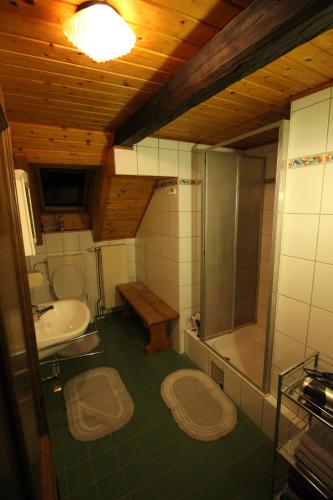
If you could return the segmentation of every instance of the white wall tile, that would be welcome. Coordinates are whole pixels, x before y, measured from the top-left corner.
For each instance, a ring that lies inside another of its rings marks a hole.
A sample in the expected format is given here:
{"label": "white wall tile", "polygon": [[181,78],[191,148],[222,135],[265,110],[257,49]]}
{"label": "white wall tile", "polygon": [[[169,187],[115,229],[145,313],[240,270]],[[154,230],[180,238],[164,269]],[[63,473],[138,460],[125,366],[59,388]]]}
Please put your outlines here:
{"label": "white wall tile", "polygon": [[127,175],[138,175],[138,163],[137,152],[136,147],[132,149],[114,148],[115,162],[115,168],[116,174]]}
{"label": "white wall tile", "polygon": [[301,214],[284,214],[283,224],[282,243],[281,250],[282,254],[312,260],[315,258],[317,238],[319,219],[319,215]]}
{"label": "white wall tile", "polygon": [[179,215],[179,237],[189,237],[196,234],[193,231],[193,227],[192,214],[191,212],[180,212]]}
{"label": "white wall tile", "polygon": [[306,339],[310,306],[304,303],[279,294],[278,296],[276,314],[276,329],[297,341],[305,343]]}
{"label": "white wall tile", "polygon": [[64,250],[63,245],[63,233],[46,233],[45,236],[46,249],[48,254],[55,253],[63,253]]}
{"label": "white wall tile", "polygon": [[[333,214],[333,195],[332,197],[333,189],[333,162],[325,164],[325,169],[324,178],[322,198],[321,209],[321,213],[328,214]],[[333,110],[332,113],[333,116]]]}
{"label": "white wall tile", "polygon": [[177,150],[178,152],[179,146],[179,142],[175,140],[159,139],[159,148],[162,149],[168,149]]}
{"label": "white wall tile", "polygon": [[298,99],[292,102],[292,111],[296,111],[305,107],[307,107],[315,104],[321,101],[326,100],[330,98],[331,89],[327,88]]}
{"label": "white wall tile", "polygon": [[168,215],[168,236],[175,237],[179,236],[179,231],[180,221],[178,216],[178,212],[169,212]]}
{"label": "white wall tile", "polygon": [[63,239],[64,253],[69,252],[78,251],[80,247],[79,246],[79,237],[78,232],[64,232],[63,235]]}
{"label": "white wall tile", "polygon": [[275,366],[279,367],[281,371],[288,368],[297,363],[303,360],[305,355],[305,345],[281,333],[282,332],[275,331],[274,339],[273,356],[273,362]]}
{"label": "white wall tile", "polygon": [[168,200],[168,211],[172,211],[175,212],[179,210],[179,187],[177,186],[170,186],[168,189],[167,202]]}
{"label": "white wall tile", "polygon": [[246,415],[261,429],[262,423],[262,417],[263,399],[262,395],[253,388],[247,383],[243,381],[241,388],[241,408]]}
{"label": "white wall tile", "polygon": [[321,262],[333,264],[333,215],[321,215],[320,219],[319,228],[318,242],[316,259]]}
{"label": "white wall tile", "polygon": [[133,244],[134,245],[129,244],[128,247],[128,258],[129,262],[135,262],[135,245]]}
{"label": "white wall tile", "polygon": [[34,291],[34,297],[35,303],[40,304],[41,304],[55,300],[55,298],[48,285],[44,285],[41,287],[35,288]]}
{"label": "white wall tile", "polygon": [[192,252],[193,238],[189,237],[183,237],[179,238],[179,261],[181,262],[185,262],[194,260],[192,257]]}
{"label": "white wall tile", "polygon": [[86,274],[85,279],[87,284],[92,284],[97,282],[96,260],[95,252],[89,252],[85,251],[84,253],[85,259],[85,264]]}
{"label": "white wall tile", "polygon": [[184,351],[184,336],[183,332],[180,332],[179,327],[179,321],[176,321],[171,327],[171,333],[172,345],[175,350],[179,353],[182,354]]}
{"label": "white wall tile", "polygon": [[79,231],[78,233],[79,237],[79,241],[80,249],[85,250],[94,246],[94,241],[93,243],[92,235],[91,231]]}
{"label": "white wall tile", "polygon": [[187,285],[189,286],[180,286],[179,289],[179,307],[180,309],[184,309],[192,307],[195,303],[195,287],[191,285]]}
{"label": "white wall tile", "polygon": [[193,193],[192,186],[186,185],[181,185],[178,187],[179,197],[179,211],[194,211],[196,208],[196,197],[191,195],[193,195]]}
{"label": "white wall tile", "polygon": [[182,141],[179,141],[179,150],[186,151],[192,151],[195,145],[195,143]]}
{"label": "white wall tile", "polygon": [[159,149],[159,175],[167,177],[178,177],[178,151],[173,149]]}
{"label": "white wall tile", "polygon": [[86,284],[86,290],[88,297],[88,301],[93,302],[91,301],[96,301],[98,297],[98,290],[97,285],[96,283]]}
{"label": "white wall tile", "polygon": [[146,137],[146,138],[139,142],[138,145],[139,146],[143,146],[147,147],[158,148],[159,142],[160,141],[156,138],[150,137]]}
{"label": "white wall tile", "polygon": [[194,276],[195,270],[195,262],[191,261],[189,262],[183,262],[179,263],[179,284],[182,286],[186,285],[190,285],[195,282]]}
{"label": "white wall tile", "polygon": [[[330,113],[329,124],[327,142],[327,146],[326,150],[328,151],[332,151],[333,149],[333,112],[332,114],[333,106],[333,99],[331,99],[330,102],[331,109]],[[329,90],[331,89],[327,89],[325,90]]]}
{"label": "white wall tile", "polygon": [[[282,252],[295,257],[281,257],[278,291],[290,297],[279,295],[276,314],[276,325],[277,331],[274,343],[275,347],[272,368],[271,392],[276,390],[276,377],[279,370],[314,350],[319,350],[323,353],[333,355],[331,333],[333,329],[333,240],[332,236],[333,218],[333,163],[288,169],[287,174],[284,211],[288,213],[284,220]],[[332,89],[326,89],[296,101],[292,106],[292,110],[289,152],[289,158],[311,154],[322,153],[333,149],[333,117],[331,112],[328,132],[328,110]]]}
{"label": "white wall tile", "polygon": [[277,394],[278,380],[278,376],[281,371],[279,367],[275,366],[274,363],[272,365],[270,383],[270,393],[276,396]]}
{"label": "white wall tile", "polygon": [[303,156],[309,154],[326,152],[326,142],[330,100],[325,100],[301,109],[292,113],[290,124],[290,133],[289,158],[294,158]]}
{"label": "white wall tile", "polygon": [[315,307],[311,307],[310,318],[308,337],[308,346],[316,351],[318,351],[333,359],[333,313],[319,309]]}
{"label": "white wall tile", "polygon": [[167,257],[172,260],[174,261],[178,261],[178,257],[179,251],[178,247],[179,243],[178,242],[178,238],[176,237],[170,236],[172,237],[167,237],[166,241],[167,249]]}
{"label": "white wall tile", "polygon": [[266,436],[271,440],[273,440],[274,436],[275,426],[275,422],[276,410],[273,405],[269,403],[266,399],[264,399],[263,404],[263,412],[262,429]]}
{"label": "white wall tile", "polygon": [[320,263],[317,262],[315,268],[315,273],[314,278],[312,300],[312,304],[316,306],[333,312],[333,292],[332,294],[333,286],[333,265]]}
{"label": "white wall tile", "polygon": [[286,256],[282,256],[280,264],[279,285],[279,292],[282,294],[307,303],[310,303],[312,284],[314,269],[314,262],[296,258]]}
{"label": "white wall tile", "polygon": [[137,151],[138,149],[138,175],[157,176],[159,175],[158,154],[158,149],[151,147],[138,146]]}
{"label": "white wall tile", "polygon": [[128,263],[128,269],[129,277],[135,277],[136,275],[136,269],[135,262],[132,261]]}
{"label": "white wall tile", "polygon": [[179,151],[179,177],[182,178],[188,179],[192,179],[192,153],[188,151]]}
{"label": "white wall tile", "polygon": [[224,385],[223,390],[237,406],[240,406],[241,396],[241,378],[232,370],[225,365],[224,372]]}
{"label": "white wall tile", "polygon": [[42,245],[36,245],[36,253],[37,255],[41,255],[46,254],[45,236],[46,235],[42,235],[43,243]]}
{"label": "white wall tile", "polygon": [[195,337],[189,333],[185,333],[185,354],[202,370],[206,373],[208,373],[209,365],[209,352],[199,339]]}
{"label": "white wall tile", "polygon": [[315,165],[315,166],[292,168],[289,169],[287,175],[287,182],[285,196],[285,205],[284,209],[285,213],[292,213],[315,214],[320,212],[320,206],[322,189],[322,185],[324,169],[323,165]]}

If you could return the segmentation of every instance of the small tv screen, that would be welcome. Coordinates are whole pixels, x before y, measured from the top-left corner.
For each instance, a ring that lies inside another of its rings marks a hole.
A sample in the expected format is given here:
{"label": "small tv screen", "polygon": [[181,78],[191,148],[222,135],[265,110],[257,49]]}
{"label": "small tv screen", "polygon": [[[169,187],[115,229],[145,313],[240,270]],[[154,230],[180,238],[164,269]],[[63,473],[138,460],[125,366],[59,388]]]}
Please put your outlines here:
{"label": "small tv screen", "polygon": [[39,171],[44,205],[45,209],[54,209],[58,207],[75,208],[84,208],[85,204],[86,190],[86,181],[87,169],[75,168],[53,168],[41,167]]}

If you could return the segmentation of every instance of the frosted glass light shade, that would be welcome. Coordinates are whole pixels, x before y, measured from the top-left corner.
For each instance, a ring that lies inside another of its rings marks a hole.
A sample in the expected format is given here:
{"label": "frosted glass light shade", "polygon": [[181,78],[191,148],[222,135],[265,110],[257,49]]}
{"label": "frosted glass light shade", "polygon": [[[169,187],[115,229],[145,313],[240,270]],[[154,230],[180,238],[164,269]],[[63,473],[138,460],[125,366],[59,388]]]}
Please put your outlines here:
{"label": "frosted glass light shade", "polygon": [[97,62],[103,62],[117,58],[130,52],[134,45],[136,40],[135,34],[120,15],[109,5],[103,2],[84,2],[73,16],[65,21],[63,25],[63,29],[65,34],[71,43],[81,51]]}

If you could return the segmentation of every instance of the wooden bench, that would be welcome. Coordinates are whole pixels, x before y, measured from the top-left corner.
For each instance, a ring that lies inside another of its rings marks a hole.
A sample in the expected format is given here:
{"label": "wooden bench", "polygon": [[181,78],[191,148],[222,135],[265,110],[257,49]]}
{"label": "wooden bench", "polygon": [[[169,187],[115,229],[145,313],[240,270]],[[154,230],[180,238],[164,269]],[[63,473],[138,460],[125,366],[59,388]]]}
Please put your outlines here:
{"label": "wooden bench", "polygon": [[119,293],[132,307],[141,318],[150,332],[150,342],[145,349],[146,354],[151,354],[157,351],[168,349],[170,346],[170,342],[167,336],[167,325],[169,321],[179,318],[179,314],[153,293],[141,282],[134,282],[118,285],[116,287]]}

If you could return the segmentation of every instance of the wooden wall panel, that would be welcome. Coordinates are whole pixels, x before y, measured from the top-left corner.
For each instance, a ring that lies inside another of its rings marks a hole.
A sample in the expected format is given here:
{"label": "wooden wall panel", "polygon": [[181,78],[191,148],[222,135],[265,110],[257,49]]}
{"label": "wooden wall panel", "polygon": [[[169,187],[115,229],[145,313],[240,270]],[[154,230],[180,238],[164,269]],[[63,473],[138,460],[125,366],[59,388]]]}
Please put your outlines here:
{"label": "wooden wall panel", "polygon": [[94,165],[98,166],[103,164],[105,153],[112,141],[112,134],[108,134],[101,132],[58,127],[14,122],[11,126],[13,146],[14,153],[20,155],[24,155],[29,163],[41,163]]}
{"label": "wooden wall panel", "polygon": [[[116,60],[104,63],[96,63],[75,49],[64,36],[61,25],[65,18],[72,14],[80,0],[42,0],[30,5],[22,0],[15,2],[0,0],[0,83],[3,87],[9,121],[48,125],[57,128],[104,131],[118,128],[187,61],[195,55],[212,37],[250,4],[252,0],[206,0],[201,2],[190,0],[126,0],[112,0],[114,6],[135,31],[137,38],[135,49],[129,54]],[[239,134],[239,126],[244,132],[288,116],[290,101],[298,96],[330,84],[333,78],[333,31],[331,30],[258,71],[201,104],[156,132],[154,136],[213,144]],[[22,140],[17,146],[23,149],[34,162],[49,161],[53,158],[58,163],[72,162],[78,154],[74,145],[65,144],[63,149],[45,149],[32,149]],[[78,157],[82,164],[100,163],[103,158],[87,146]]]}
{"label": "wooden wall panel", "polygon": [[106,168],[100,181],[100,188],[99,203],[94,207],[93,222],[93,241],[131,238],[135,237],[139,226],[155,189],[157,180],[151,177],[119,176],[110,177]]}
{"label": "wooden wall panel", "polygon": [[[89,229],[91,227],[89,214],[86,212],[62,212],[62,218],[64,226],[64,231],[73,231]],[[59,230],[60,224],[60,218],[59,214],[55,214],[44,212],[42,212],[40,216],[41,222],[42,225],[48,223]]]}
{"label": "wooden wall panel", "polygon": [[251,0],[206,0],[200,3],[177,0],[173,2],[137,0],[130,0],[125,3],[120,0],[114,0],[112,4],[132,27],[137,35],[137,41],[134,49],[122,58],[104,63],[96,63],[73,47],[62,32],[62,22],[73,14],[79,1],[44,0],[30,5],[23,1],[11,2],[0,0],[0,81],[4,89],[9,120],[14,121],[97,130],[111,130],[117,127],[142,105],[149,96],[157,91],[183,64],[197,53],[200,48],[234,17],[244,10]]}
{"label": "wooden wall panel", "polygon": [[[102,132],[33,124],[14,122],[11,126],[14,153],[19,158],[23,157],[27,163],[40,163],[88,165],[96,166],[97,176],[95,183],[93,198],[89,213],[83,212],[63,212],[64,230],[82,230],[92,227],[95,241],[114,239],[131,238],[135,236],[140,222],[144,214],[154,190],[156,183],[156,178],[120,176],[115,177],[112,163],[113,157],[112,149],[107,156],[106,151],[112,146],[113,134]],[[41,224],[50,222],[54,227],[59,227],[59,214],[40,213],[40,220]]]}

